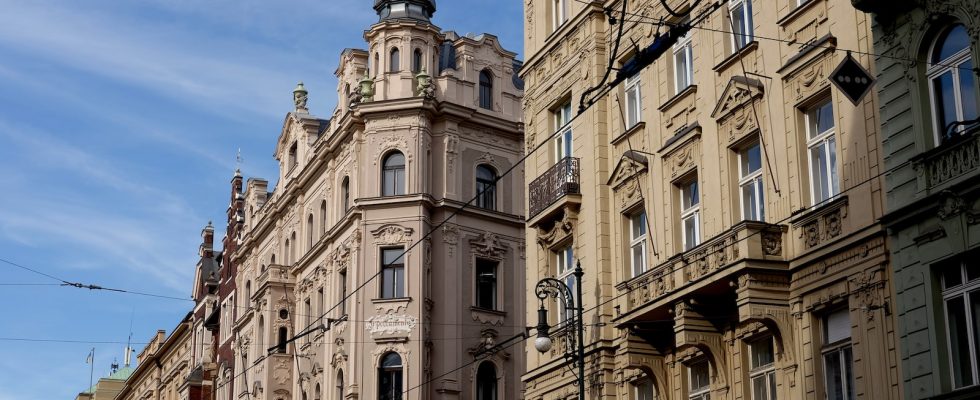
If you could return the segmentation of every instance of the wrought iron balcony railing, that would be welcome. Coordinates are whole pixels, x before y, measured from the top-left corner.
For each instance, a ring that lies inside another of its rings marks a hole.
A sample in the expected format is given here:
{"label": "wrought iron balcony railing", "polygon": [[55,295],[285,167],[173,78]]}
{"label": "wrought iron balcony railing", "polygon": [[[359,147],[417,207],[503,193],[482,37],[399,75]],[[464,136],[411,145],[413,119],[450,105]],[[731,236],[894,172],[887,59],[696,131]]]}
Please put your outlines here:
{"label": "wrought iron balcony railing", "polygon": [[529,218],[535,216],[566,195],[580,193],[580,181],[579,177],[580,165],[580,158],[567,157],[560,160],[543,174],[529,184]]}

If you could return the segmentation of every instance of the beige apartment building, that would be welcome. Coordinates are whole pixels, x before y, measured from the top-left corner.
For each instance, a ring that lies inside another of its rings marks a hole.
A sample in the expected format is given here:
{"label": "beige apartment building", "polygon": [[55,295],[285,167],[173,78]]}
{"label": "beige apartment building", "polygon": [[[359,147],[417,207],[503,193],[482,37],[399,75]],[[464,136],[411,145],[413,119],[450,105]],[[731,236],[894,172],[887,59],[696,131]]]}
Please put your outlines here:
{"label": "beige apartment building", "polygon": [[[828,79],[849,53],[866,69],[873,71],[871,17],[853,8],[848,0],[781,0],[667,1],[673,15],[657,0],[629,1],[624,19],[621,1],[525,0],[525,63],[521,73],[527,85],[524,99],[526,150],[546,144],[528,160],[527,298],[533,300],[536,281],[551,276],[567,282],[576,261],[582,262],[586,358],[586,399],[889,399],[902,397],[886,234],[878,221],[884,212],[883,171],[877,96],[871,92],[855,105]],[[528,341],[525,399],[567,399],[577,395],[576,373],[566,365],[563,330],[551,331],[558,344],[542,355]],[[699,23],[651,64],[577,115],[581,96],[591,86],[599,85],[611,58],[617,69],[661,33],[690,19]],[[556,303],[546,300],[552,326],[560,323]],[[620,23],[625,23],[619,53],[611,56]],[[527,301],[526,314],[533,320],[541,303]]]}
{"label": "beige apartment building", "polygon": [[137,366],[127,378],[115,398],[119,400],[144,400],[148,399],[163,400],[200,399],[198,392],[192,383],[193,377],[191,369],[193,347],[191,335],[191,314],[189,313],[168,336],[163,330],[157,331],[150,341],[137,356]]}
{"label": "beige apartment building", "polygon": [[258,177],[246,180],[244,191],[244,221],[231,262],[237,266],[236,296],[240,310],[233,332],[239,365],[234,368],[236,399],[519,399],[525,356],[516,351],[484,354],[483,350],[524,330],[524,202],[522,169],[503,175],[523,156],[522,83],[515,72],[521,66],[493,35],[461,36],[433,25],[434,2],[426,0],[376,0],[374,6],[380,21],[364,31],[365,48],[343,50],[336,69],[338,106],[325,119],[310,113],[318,94],[308,92],[301,83],[294,91],[294,109],[287,114],[273,152],[281,168],[275,189]]}

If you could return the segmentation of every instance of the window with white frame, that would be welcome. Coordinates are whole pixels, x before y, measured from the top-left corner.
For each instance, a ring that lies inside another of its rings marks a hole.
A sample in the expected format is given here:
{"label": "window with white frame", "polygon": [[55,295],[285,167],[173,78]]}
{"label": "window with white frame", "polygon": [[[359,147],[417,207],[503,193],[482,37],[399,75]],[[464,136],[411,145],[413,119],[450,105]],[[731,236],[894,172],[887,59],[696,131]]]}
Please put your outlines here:
{"label": "window with white frame", "polygon": [[680,216],[681,220],[682,242],[684,251],[690,250],[700,244],[700,225],[699,206],[700,200],[697,177],[681,185],[680,190],[680,199],[681,211]]}
{"label": "window with white frame", "polygon": [[646,271],[647,265],[647,239],[648,235],[647,228],[647,219],[645,211],[642,210],[629,216],[630,248],[630,263],[633,277],[639,276]]}
{"label": "window with white frame", "polygon": [[405,289],[404,272],[405,268],[404,259],[404,248],[398,247],[396,248],[386,248],[381,250],[382,255],[381,260],[381,298],[400,298],[405,297]]}
{"label": "window with white frame", "polygon": [[757,142],[745,147],[738,153],[739,163],[739,177],[740,197],[743,220],[764,221],[764,192],[762,172],[762,157],[759,143]]}
{"label": "window with white frame", "polygon": [[646,378],[633,383],[634,400],[655,400],[655,389],[652,380]]}
{"label": "window with white frame", "polygon": [[676,41],[673,47],[673,54],[675,82],[675,93],[679,93],[693,84],[693,56],[692,35],[690,31]]}
{"label": "window with white frame", "polygon": [[980,269],[974,264],[961,262],[946,267],[941,273],[942,293],[943,297],[952,384],[954,388],[961,388],[980,384],[980,315]]}
{"label": "window with white frame", "polygon": [[689,385],[688,400],[710,400],[710,390],[709,365],[706,359],[693,363],[688,366],[688,381]]}
{"label": "window with white frame", "polygon": [[567,20],[568,16],[568,0],[552,0],[553,22],[552,30],[554,31],[561,27]]}
{"label": "window with white frame", "polygon": [[571,124],[570,125],[572,108],[570,99],[553,111],[555,125],[555,129],[559,131],[555,137],[554,141],[555,157],[556,163],[565,158],[572,156],[572,146],[573,142]]}
{"label": "window with white frame", "polygon": [[827,400],[850,400],[855,399],[853,371],[853,359],[851,343],[851,326],[849,310],[845,308],[828,314],[823,317],[823,334],[824,338],[822,352],[824,368],[825,393]]}
{"label": "window with white frame", "polygon": [[808,154],[810,170],[810,180],[812,204],[819,204],[839,194],[839,182],[838,178],[834,113],[831,99],[828,98],[805,112]]}
{"label": "window with white frame", "polygon": [[642,106],[641,99],[641,92],[640,77],[638,73],[630,77],[625,80],[626,114],[626,123],[627,129],[633,127],[641,121]]}
{"label": "window with white frame", "polygon": [[729,16],[731,21],[733,50],[737,51],[745,46],[754,40],[753,32],[752,11],[752,7],[751,0],[729,0],[728,8],[729,10]]}
{"label": "window with white frame", "polygon": [[776,392],[775,371],[774,340],[772,336],[769,336],[749,343],[750,367],[749,376],[751,384],[751,400],[777,400]]}
{"label": "window with white frame", "polygon": [[[574,253],[571,243],[555,252],[556,264],[556,278],[566,284],[573,294],[576,293],[576,281],[573,273],[575,268]],[[559,301],[559,314],[560,322],[571,320],[574,316],[574,310],[566,308],[566,306],[563,302]]]}
{"label": "window with white frame", "polygon": [[927,69],[932,102],[933,117],[936,131],[935,139],[938,145],[948,138],[947,128],[952,122],[976,119],[980,113],[970,48],[970,39],[965,27],[959,23],[945,30],[932,45],[930,63]]}

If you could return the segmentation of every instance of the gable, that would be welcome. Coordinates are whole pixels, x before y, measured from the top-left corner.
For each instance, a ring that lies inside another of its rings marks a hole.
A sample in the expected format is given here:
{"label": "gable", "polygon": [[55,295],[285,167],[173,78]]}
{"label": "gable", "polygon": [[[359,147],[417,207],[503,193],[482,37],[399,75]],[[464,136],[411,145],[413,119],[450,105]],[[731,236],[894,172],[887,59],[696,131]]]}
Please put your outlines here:
{"label": "gable", "polygon": [[762,83],[755,79],[742,76],[733,76],[722,93],[711,114],[711,118],[721,119],[726,117],[742,105],[753,99],[762,97],[764,91],[764,87]]}
{"label": "gable", "polygon": [[648,163],[647,158],[643,155],[635,151],[630,150],[624,153],[620,158],[606,184],[616,189],[617,188],[634,176],[646,170]]}

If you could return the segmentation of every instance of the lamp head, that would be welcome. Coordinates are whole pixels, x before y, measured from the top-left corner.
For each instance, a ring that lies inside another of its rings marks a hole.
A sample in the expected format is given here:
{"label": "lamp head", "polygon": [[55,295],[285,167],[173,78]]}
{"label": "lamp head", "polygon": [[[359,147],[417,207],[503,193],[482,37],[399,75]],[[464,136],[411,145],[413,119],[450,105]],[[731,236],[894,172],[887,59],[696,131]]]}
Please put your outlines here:
{"label": "lamp head", "polygon": [[546,336],[540,336],[535,339],[534,343],[535,349],[542,353],[546,353],[551,349],[552,345],[552,341],[550,337]]}

